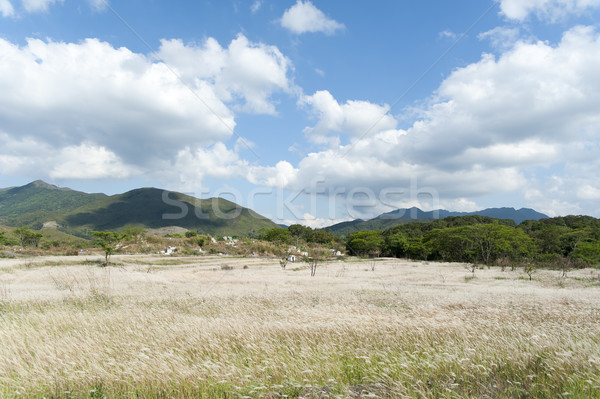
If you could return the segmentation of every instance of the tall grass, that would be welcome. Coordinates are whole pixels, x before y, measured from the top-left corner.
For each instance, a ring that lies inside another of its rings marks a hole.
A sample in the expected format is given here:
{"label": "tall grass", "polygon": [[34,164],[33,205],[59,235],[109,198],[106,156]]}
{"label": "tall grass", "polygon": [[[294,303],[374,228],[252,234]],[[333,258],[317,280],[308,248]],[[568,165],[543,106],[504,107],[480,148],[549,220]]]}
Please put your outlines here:
{"label": "tall grass", "polygon": [[308,272],[282,271],[278,264],[252,264],[246,271],[232,259],[226,259],[235,268],[224,273],[203,266],[158,268],[150,274],[132,266],[109,270],[87,266],[57,266],[0,273],[5,288],[0,303],[0,397],[368,397],[518,397],[553,398],[567,393],[571,397],[598,397],[600,393],[600,301],[597,288],[574,279],[566,289],[550,284],[553,275],[541,273],[537,281],[519,280],[521,273],[503,272],[504,280],[497,280],[499,272],[480,270],[475,280],[464,283],[465,270],[459,265],[427,265],[392,261],[378,263],[375,273],[365,265],[326,264],[313,279]]}

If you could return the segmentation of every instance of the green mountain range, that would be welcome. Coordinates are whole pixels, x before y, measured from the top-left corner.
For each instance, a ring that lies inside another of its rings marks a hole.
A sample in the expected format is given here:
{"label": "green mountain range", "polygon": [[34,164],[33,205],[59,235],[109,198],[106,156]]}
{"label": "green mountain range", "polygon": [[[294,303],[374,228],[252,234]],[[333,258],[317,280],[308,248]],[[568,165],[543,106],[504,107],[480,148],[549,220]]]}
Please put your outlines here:
{"label": "green mountain range", "polygon": [[34,229],[39,229],[45,226],[53,226],[64,232],[85,237],[93,230],[119,230],[126,226],[153,228],[176,226],[203,233],[233,236],[251,236],[257,234],[261,229],[277,227],[275,223],[251,210],[221,198],[200,199],[179,193],[155,188],[143,188],[112,196],[101,194],[90,194],[55,186],[39,180],[21,187],[0,189],[0,224],[10,226],[28,226]]}
{"label": "green mountain range", "polygon": [[489,208],[473,212],[456,212],[440,209],[433,211],[423,211],[418,208],[415,207],[411,208],[402,208],[380,215],[375,218],[368,220],[359,219],[340,223],[324,228],[336,235],[342,237],[354,232],[361,231],[384,230],[396,225],[416,222],[425,223],[435,220],[453,216],[481,216],[490,217],[503,220],[513,220],[516,226],[526,220],[538,220],[548,218],[548,216],[528,208],[515,209],[506,207],[498,208]]}

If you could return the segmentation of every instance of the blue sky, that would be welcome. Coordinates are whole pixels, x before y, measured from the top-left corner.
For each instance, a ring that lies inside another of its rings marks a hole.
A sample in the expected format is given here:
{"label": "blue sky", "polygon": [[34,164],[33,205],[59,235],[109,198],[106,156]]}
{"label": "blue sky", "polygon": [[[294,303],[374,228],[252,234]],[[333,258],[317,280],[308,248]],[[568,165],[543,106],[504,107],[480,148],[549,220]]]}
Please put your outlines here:
{"label": "blue sky", "polygon": [[369,218],[398,207],[415,206],[467,211],[497,206],[531,207],[550,215],[587,214],[600,217],[600,71],[600,0],[400,1],[229,1],[0,0],[0,181],[0,187],[21,185],[37,179],[87,192],[119,193],[143,186],[154,186],[206,197],[220,195],[250,207],[280,223],[300,222],[314,227],[359,217]]}

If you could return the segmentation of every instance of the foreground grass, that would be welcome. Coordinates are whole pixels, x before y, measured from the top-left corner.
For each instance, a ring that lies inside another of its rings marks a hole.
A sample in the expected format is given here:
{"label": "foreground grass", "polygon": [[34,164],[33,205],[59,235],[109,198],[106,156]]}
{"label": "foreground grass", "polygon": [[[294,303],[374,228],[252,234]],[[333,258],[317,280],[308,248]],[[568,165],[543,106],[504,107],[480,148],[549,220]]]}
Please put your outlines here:
{"label": "foreground grass", "polygon": [[[17,271],[22,275],[9,274],[11,283],[0,300],[0,397],[342,397],[518,397],[553,398],[562,395],[586,398],[600,396],[600,301],[597,289],[551,287],[547,281],[519,281],[519,275],[507,272],[501,281],[491,272],[481,271],[475,279],[464,282],[465,271],[456,265],[420,265],[392,262],[378,264],[376,273],[362,267],[333,264],[321,269],[312,280],[306,272],[281,271],[277,265],[254,265],[246,270],[239,266],[231,272],[184,268],[165,268],[149,273],[134,268],[102,269],[87,266]],[[31,295],[37,290],[45,295]]]}

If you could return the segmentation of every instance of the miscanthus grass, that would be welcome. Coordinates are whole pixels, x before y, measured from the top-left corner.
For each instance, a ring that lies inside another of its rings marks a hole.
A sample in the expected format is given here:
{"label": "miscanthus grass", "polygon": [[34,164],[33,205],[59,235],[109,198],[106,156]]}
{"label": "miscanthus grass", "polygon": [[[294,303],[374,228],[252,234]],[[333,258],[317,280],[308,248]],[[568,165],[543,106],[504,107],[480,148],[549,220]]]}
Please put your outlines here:
{"label": "miscanthus grass", "polygon": [[[148,268],[144,263],[159,264],[159,259],[121,258],[121,267],[105,268],[88,265],[49,266],[25,268],[0,263],[0,397],[147,398],[338,397],[544,398],[567,397],[595,398],[600,396],[600,291],[593,270],[579,271],[564,279],[555,272],[538,271],[533,281],[523,278],[523,271],[478,270],[469,280],[463,265],[410,263],[396,260],[379,261],[375,270],[365,262],[339,262],[320,265],[314,278],[307,269],[282,270],[276,261],[241,259],[202,258],[196,265],[189,263]],[[221,269],[225,261],[230,268]]]}

